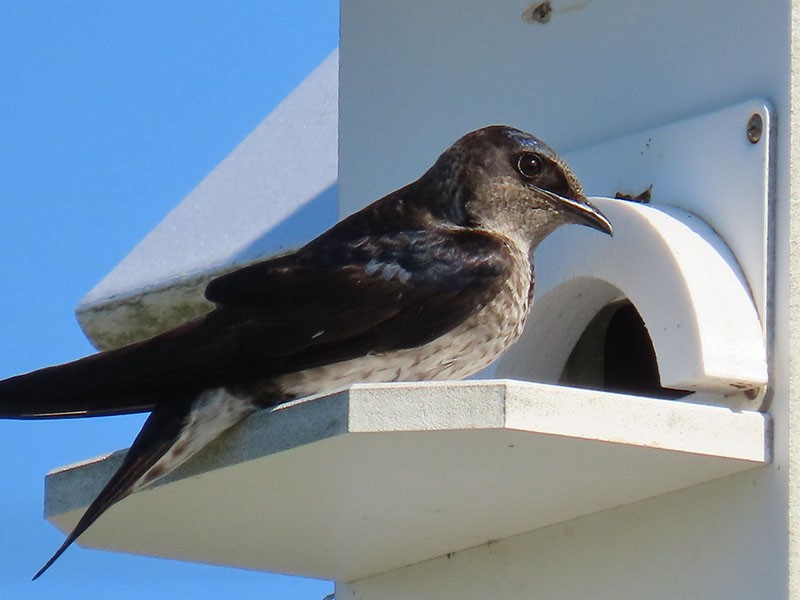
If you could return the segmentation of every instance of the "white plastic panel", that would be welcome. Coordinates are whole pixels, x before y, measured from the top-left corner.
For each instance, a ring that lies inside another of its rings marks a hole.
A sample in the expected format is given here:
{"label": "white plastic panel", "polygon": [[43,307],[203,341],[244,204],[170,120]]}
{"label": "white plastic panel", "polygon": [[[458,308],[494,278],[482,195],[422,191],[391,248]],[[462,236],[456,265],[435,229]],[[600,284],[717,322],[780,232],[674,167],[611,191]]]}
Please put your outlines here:
{"label": "white plastic panel", "polygon": [[[575,171],[589,195],[613,197],[617,192],[635,195],[651,187],[651,203],[681,208],[699,216],[714,229],[734,254],[746,278],[762,322],[768,317],[768,266],[770,168],[773,119],[769,103],[756,99],[730,107],[565,154],[565,158]],[[754,114],[761,115],[762,131],[760,142],[751,144],[747,136],[748,123]],[[557,234],[569,236],[572,232],[566,230]]]}
{"label": "white plastic panel", "polygon": [[[522,382],[480,381],[356,385],[345,391],[256,413],[153,486],[117,503],[79,540],[82,545],[135,553],[350,581],[592,513],[762,466],[771,460],[769,416],[759,413]],[[46,516],[63,530],[69,529],[122,458],[120,453],[52,473],[47,480]]]}

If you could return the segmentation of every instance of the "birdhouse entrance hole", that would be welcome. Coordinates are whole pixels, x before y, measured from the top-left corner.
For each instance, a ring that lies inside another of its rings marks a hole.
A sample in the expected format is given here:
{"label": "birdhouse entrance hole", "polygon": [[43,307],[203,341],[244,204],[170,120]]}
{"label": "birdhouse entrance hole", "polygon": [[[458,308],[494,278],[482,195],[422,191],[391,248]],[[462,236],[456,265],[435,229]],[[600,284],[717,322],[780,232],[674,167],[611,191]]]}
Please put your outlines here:
{"label": "birdhouse entrance hole", "polygon": [[566,385],[661,398],[672,399],[688,395],[691,391],[661,387],[656,353],[642,317],[629,300],[620,300],[603,307],[590,322],[578,340],[568,358],[559,382]]}

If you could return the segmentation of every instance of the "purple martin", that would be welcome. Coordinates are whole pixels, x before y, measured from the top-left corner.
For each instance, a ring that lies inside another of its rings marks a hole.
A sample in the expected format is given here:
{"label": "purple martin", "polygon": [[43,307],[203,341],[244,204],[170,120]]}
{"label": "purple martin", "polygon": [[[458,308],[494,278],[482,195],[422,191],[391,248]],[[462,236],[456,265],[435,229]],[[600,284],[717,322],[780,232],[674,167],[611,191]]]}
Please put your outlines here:
{"label": "purple martin", "polygon": [[489,365],[520,336],[531,306],[534,284],[532,252],[544,238],[562,224],[583,224],[611,235],[611,223],[585,197],[578,179],[552,149],[528,133],[506,126],[490,126],[465,135],[444,152],[422,177],[353,214],[293,253],[249,265],[212,280],[204,295],[217,306],[211,312],[148,340],[0,381],[0,417],[22,419],[76,417],[151,412],[120,466],[49,561],[33,577],[38,578],[108,507],[168,474],[220,434],[255,411],[304,396],[332,391],[356,382],[462,379]]}

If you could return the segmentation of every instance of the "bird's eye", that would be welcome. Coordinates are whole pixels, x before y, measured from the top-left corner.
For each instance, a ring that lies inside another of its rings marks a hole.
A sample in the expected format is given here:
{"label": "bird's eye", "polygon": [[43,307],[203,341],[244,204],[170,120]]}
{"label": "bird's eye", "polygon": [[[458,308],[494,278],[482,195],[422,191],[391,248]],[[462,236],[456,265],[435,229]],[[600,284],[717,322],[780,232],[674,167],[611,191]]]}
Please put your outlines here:
{"label": "bird's eye", "polygon": [[519,156],[517,163],[517,168],[520,174],[527,178],[532,179],[537,177],[542,173],[544,165],[541,159],[536,154],[530,153],[524,153]]}

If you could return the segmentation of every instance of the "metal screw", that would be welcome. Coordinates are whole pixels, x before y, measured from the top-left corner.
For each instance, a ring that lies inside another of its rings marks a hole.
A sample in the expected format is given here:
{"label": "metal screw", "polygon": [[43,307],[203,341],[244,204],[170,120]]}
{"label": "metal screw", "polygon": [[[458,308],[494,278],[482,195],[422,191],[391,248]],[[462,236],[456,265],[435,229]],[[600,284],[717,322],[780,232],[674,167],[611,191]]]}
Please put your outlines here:
{"label": "metal screw", "polygon": [[763,121],[762,117],[759,113],[755,113],[749,118],[746,131],[749,142],[756,145],[761,139],[763,132]]}
{"label": "metal screw", "polygon": [[552,10],[552,6],[550,0],[546,0],[542,2],[535,2],[528,7],[521,15],[523,21],[527,23],[535,23],[544,24],[550,21]]}

